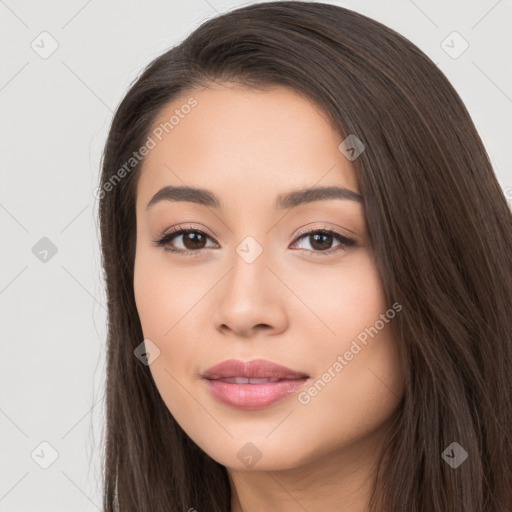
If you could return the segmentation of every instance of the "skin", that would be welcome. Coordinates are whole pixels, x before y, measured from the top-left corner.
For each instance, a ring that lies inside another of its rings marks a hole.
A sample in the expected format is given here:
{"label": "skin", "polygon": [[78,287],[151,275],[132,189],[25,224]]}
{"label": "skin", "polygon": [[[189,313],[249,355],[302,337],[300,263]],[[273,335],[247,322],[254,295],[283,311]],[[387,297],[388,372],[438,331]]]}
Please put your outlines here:
{"label": "skin", "polygon": [[[309,389],[348,350],[361,332],[372,326],[391,307],[384,299],[380,278],[375,267],[363,206],[360,202],[344,199],[320,200],[278,212],[273,206],[276,195],[297,189],[324,186],[337,186],[360,192],[352,164],[337,148],[343,139],[320,109],[295,91],[280,87],[258,92],[235,84],[217,84],[188,92],[165,107],[154,125],[164,122],[192,96],[199,102],[147,155],[137,187],[137,240],[134,282],[136,303],[144,335],[159,348],[160,354],[149,367],[160,394],[175,419],[200,448],[227,468],[232,487],[232,511],[366,511],[373,475],[379,452],[404,390],[398,350],[390,321],[336,374],[306,405],[293,393],[265,409],[242,410],[220,403],[210,394],[201,375],[210,367],[231,357],[246,360],[263,358],[311,376],[303,389]],[[225,204],[220,210],[186,201],[160,201],[146,211],[146,205],[157,191],[166,185],[202,187],[212,191]],[[191,255],[170,253],[152,243],[171,227],[183,225],[207,232],[202,244],[186,242],[189,235],[177,235],[167,246],[197,251]],[[335,237],[323,242],[331,253],[323,256],[309,235],[298,237],[299,230],[329,228],[356,241],[356,245],[343,247]],[[235,250],[247,236],[253,237],[264,251],[249,264]],[[262,457],[250,467],[236,455],[250,441]]]}

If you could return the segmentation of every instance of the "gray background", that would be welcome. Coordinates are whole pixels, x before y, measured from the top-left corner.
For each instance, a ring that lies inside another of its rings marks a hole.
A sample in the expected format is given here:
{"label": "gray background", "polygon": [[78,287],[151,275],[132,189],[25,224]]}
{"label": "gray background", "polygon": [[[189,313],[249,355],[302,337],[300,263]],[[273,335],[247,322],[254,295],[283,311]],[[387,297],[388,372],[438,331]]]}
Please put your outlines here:
{"label": "gray background", "polygon": [[[0,102],[2,129],[0,141],[1,173],[0,204],[1,245],[0,258],[1,369],[0,446],[0,511],[93,511],[101,509],[101,449],[106,311],[99,252],[99,233],[96,218],[98,201],[92,192],[98,183],[100,157],[113,111],[140,70],[153,58],[180,41],[206,19],[249,2],[220,0],[128,1],[73,0],[57,1],[0,0],[1,30]],[[361,12],[404,34],[434,60],[458,91],[475,121],[507,197],[512,200],[511,138],[512,100],[512,67],[510,63],[512,0],[447,1],[389,0],[330,2]],[[449,35],[456,30],[470,46],[456,58],[463,42]],[[49,56],[53,44],[59,47]],[[444,50],[451,46],[452,57]]]}

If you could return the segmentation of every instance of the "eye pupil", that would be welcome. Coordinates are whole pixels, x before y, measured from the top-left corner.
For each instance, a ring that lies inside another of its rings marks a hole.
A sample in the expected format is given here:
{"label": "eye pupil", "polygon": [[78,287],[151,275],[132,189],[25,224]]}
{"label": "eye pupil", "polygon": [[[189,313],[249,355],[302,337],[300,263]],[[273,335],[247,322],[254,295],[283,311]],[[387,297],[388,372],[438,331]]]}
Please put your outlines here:
{"label": "eye pupil", "polygon": [[[314,234],[310,236],[314,241],[315,242],[310,245],[320,251],[324,250],[328,250],[332,244],[332,240],[333,236],[328,234],[324,234],[318,233],[319,234]],[[324,244],[318,244],[319,239],[323,239],[322,238],[324,239]],[[325,244],[325,239],[327,239],[328,244]]]}
{"label": "eye pupil", "polygon": [[[192,250],[196,249],[200,249],[204,247],[205,237],[199,233],[195,232],[190,232],[183,234],[184,240],[184,244],[186,248]],[[189,245],[189,242],[193,243],[191,244],[193,245]],[[199,241],[199,245],[197,245],[198,240]],[[204,245],[201,245],[201,241],[202,243]]]}

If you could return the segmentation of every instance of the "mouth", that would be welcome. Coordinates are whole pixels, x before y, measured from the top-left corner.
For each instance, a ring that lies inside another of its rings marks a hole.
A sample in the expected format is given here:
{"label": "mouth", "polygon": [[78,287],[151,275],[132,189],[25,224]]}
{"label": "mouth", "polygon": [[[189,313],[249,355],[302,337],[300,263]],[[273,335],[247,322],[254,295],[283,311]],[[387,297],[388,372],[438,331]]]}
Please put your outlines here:
{"label": "mouth", "polygon": [[[203,374],[203,377],[210,380],[231,379],[238,379],[243,378],[256,383],[258,379],[268,379],[272,380],[295,379],[305,378],[310,377],[306,373],[294,370],[270,361],[259,359],[244,362],[240,360],[231,359],[222,362],[212,367]],[[239,382],[247,384],[252,382]]]}
{"label": "mouth", "polygon": [[229,383],[236,384],[256,384],[269,383],[276,382],[284,380],[288,380],[289,379],[267,378],[257,378],[235,377],[228,377],[230,378],[210,379],[213,380],[218,380]]}
{"label": "mouth", "polygon": [[309,377],[306,373],[290,369],[272,362],[260,359],[247,362],[243,362],[239,360],[231,360],[225,361],[209,369],[203,376],[208,390],[214,398],[226,405],[241,409],[260,409],[271,405],[283,399],[291,393],[295,392],[302,387]]}

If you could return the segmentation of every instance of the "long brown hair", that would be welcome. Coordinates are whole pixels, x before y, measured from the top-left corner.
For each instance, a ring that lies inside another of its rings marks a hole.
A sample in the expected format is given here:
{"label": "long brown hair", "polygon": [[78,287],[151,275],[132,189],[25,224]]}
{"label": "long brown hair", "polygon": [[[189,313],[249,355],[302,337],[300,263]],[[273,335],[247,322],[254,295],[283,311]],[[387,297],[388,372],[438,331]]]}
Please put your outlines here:
{"label": "long brown hair", "polygon": [[[402,512],[502,512],[512,510],[512,386],[512,227],[510,211],[481,140],[460,97],[437,66],[409,40],[376,21],[345,8],[316,2],[283,1],[248,5],[205,22],[185,40],[150,63],[130,89],[115,113],[103,156],[99,212],[108,308],[108,335],[105,456],[104,463],[104,507],[106,511],[230,511],[231,493],[227,471],[198,447],[177,424],[159,394],[149,370],[133,354],[143,337],[134,299],[133,276],[136,235],[135,203],[137,180],[143,162],[130,160],[146,139],[156,117],[167,103],[196,86],[206,86],[213,81],[231,81],[254,87],[282,85],[307,96],[328,113],[342,140],[353,133],[366,145],[363,153],[352,162],[361,192],[373,251],[388,303],[400,302],[403,311],[393,320],[407,385],[399,410],[399,418],[384,448],[392,463],[379,469],[371,502],[371,511]],[[455,441],[467,454],[467,459],[454,469],[441,454]]]}

